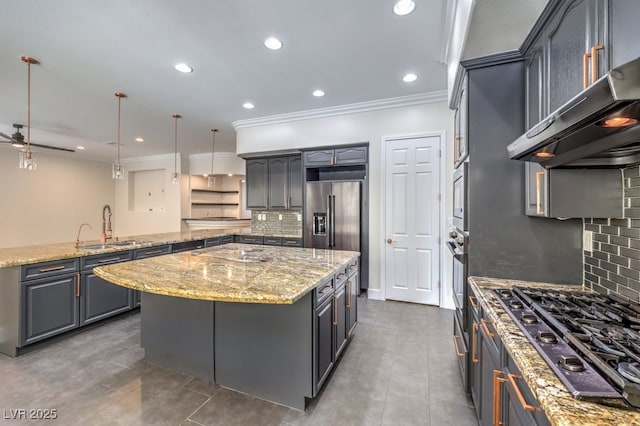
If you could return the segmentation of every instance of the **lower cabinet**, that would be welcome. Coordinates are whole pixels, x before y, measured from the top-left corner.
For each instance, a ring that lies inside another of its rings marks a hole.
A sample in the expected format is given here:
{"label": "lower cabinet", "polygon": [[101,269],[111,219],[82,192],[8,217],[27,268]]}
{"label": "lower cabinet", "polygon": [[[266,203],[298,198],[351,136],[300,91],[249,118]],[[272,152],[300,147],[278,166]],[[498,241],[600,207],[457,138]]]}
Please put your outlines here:
{"label": "lower cabinet", "polygon": [[333,323],[335,330],[335,358],[337,359],[344,349],[346,345],[348,336],[347,321],[347,297],[346,286],[344,285],[337,289],[334,295],[334,318]]}
{"label": "lower cabinet", "polygon": [[316,360],[315,367],[315,392],[317,393],[324,383],[330,372],[335,362],[334,339],[335,331],[333,323],[334,313],[334,298],[330,297],[315,309],[315,322],[314,326],[315,330],[315,356]]}
{"label": "lower cabinet", "polygon": [[27,345],[38,341],[76,328],[80,326],[79,311],[79,300],[76,295],[78,286],[78,273],[64,275],[22,282],[21,289],[21,325],[20,346]]}
{"label": "lower cabinet", "polygon": [[357,322],[357,299],[359,288],[359,282],[358,265],[356,264],[349,267],[349,276],[346,283],[346,320],[347,336],[351,336],[355,329]]}
{"label": "lower cabinet", "polygon": [[92,272],[83,272],[81,277],[80,296],[80,325],[86,325],[118,314],[130,310],[133,306],[132,290],[127,288],[110,283],[98,277]]}

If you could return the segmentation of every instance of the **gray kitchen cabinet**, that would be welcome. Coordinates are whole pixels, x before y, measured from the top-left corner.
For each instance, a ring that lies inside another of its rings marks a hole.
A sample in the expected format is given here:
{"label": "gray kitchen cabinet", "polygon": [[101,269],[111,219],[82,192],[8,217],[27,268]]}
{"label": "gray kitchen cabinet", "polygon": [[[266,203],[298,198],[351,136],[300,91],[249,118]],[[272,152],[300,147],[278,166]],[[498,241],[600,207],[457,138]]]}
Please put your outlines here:
{"label": "gray kitchen cabinet", "polygon": [[264,237],[260,236],[252,235],[236,235],[234,241],[234,242],[244,244],[263,244],[264,242]]}
{"label": "gray kitchen cabinet", "polygon": [[303,246],[302,242],[302,238],[301,238],[282,237],[282,246],[297,247],[301,247]]}
{"label": "gray kitchen cabinet", "polygon": [[246,159],[246,199],[247,209],[267,209],[268,205],[269,185],[269,160],[265,158]]}
{"label": "gray kitchen cabinet", "polygon": [[205,247],[209,247],[221,245],[221,237],[212,237],[214,238],[209,238],[204,240],[204,243]]}
{"label": "gray kitchen cabinet", "polygon": [[357,263],[350,265],[347,271],[348,276],[346,284],[346,322],[347,336],[351,336],[355,329],[357,322],[357,300],[358,292],[360,287],[358,270],[359,268]]}
{"label": "gray kitchen cabinet", "polygon": [[80,299],[80,325],[86,325],[118,314],[129,310],[134,307],[133,296],[131,289],[113,284],[95,275],[91,270],[95,267],[132,260],[132,251],[118,252],[94,255],[81,258],[81,279],[79,292],[77,294]]}
{"label": "gray kitchen cabinet", "polygon": [[544,117],[546,109],[544,105],[545,99],[545,94],[543,88],[544,62],[544,39],[540,34],[533,42],[525,55],[525,79],[526,101],[526,118],[525,123],[527,131],[541,121]]}
{"label": "gray kitchen cabinet", "polygon": [[536,399],[527,384],[522,380],[522,376],[519,370],[515,364],[512,357],[506,352],[506,357],[500,378],[504,380],[502,387],[502,397],[501,406],[503,409],[501,419],[503,419],[503,424],[511,426],[518,425],[531,425],[548,426],[550,423],[544,412],[540,409]]}
{"label": "gray kitchen cabinet", "polygon": [[172,253],[178,253],[198,249],[204,248],[205,244],[204,240],[191,240],[193,241],[188,241],[176,243],[172,244]]}
{"label": "gray kitchen cabinet", "polygon": [[133,260],[148,258],[149,257],[153,257],[166,254],[170,254],[172,251],[172,247],[170,243],[165,245],[157,246],[145,248],[137,249],[133,251]]}
{"label": "gray kitchen cabinet", "polygon": [[334,316],[333,325],[335,329],[335,356],[336,360],[340,356],[346,345],[348,337],[347,322],[347,296],[346,287],[344,283],[336,289],[334,296]]}
{"label": "gray kitchen cabinet", "polygon": [[640,15],[640,3],[636,0],[616,0],[610,1],[600,0],[599,4],[604,2],[609,7],[608,12],[609,19],[608,26],[610,39],[608,43],[609,49],[607,50],[610,67],[613,68],[640,57],[640,45],[637,40],[640,40],[640,27],[638,24],[638,18]]}
{"label": "gray kitchen cabinet", "polygon": [[334,300],[332,296],[315,310],[315,352],[316,364],[314,369],[315,377],[315,392],[318,393],[332,369],[335,362],[334,338],[335,329],[333,324]]}
{"label": "gray kitchen cabinet", "polygon": [[525,213],[530,216],[551,217],[565,217],[618,218],[623,216],[623,192],[621,171],[617,169],[545,169],[537,163],[527,162],[525,166]]}
{"label": "gray kitchen cabinet", "polygon": [[288,206],[289,197],[288,192],[288,157],[268,158],[268,209],[286,209]]}
{"label": "gray kitchen cabinet", "polygon": [[351,147],[347,147],[331,149],[308,151],[304,152],[304,166],[307,167],[328,166],[341,165],[351,165],[366,164],[368,160],[368,148],[365,146],[355,146]]}
{"label": "gray kitchen cabinet", "polygon": [[456,168],[467,158],[468,154],[467,126],[468,104],[466,81],[466,77],[465,77],[461,86],[458,104],[454,114],[454,150],[453,152],[454,168]]}
{"label": "gray kitchen cabinet", "polygon": [[21,325],[20,346],[27,345],[76,328],[80,326],[79,309],[79,300],[76,296],[79,284],[78,272],[25,281],[21,282]]}
{"label": "gray kitchen cabinet", "polygon": [[233,243],[234,241],[234,235],[226,235],[220,237],[220,242],[221,246],[223,244]]}
{"label": "gray kitchen cabinet", "polygon": [[263,244],[266,245],[278,246],[282,246],[282,241],[283,241],[282,237],[277,237],[265,236],[263,239]]}
{"label": "gray kitchen cabinet", "polygon": [[302,155],[297,155],[288,157],[288,192],[289,198],[288,207],[289,209],[298,208],[302,209],[303,203],[303,180]]}

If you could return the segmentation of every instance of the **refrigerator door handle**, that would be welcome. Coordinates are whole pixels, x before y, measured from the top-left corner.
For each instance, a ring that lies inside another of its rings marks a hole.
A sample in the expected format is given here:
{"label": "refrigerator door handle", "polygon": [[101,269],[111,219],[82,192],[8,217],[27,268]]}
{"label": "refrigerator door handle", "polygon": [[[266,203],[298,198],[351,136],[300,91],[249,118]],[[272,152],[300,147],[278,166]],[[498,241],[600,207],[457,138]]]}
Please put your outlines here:
{"label": "refrigerator door handle", "polygon": [[332,219],[331,221],[332,214],[331,195],[327,195],[327,222],[326,227],[327,227],[326,231],[327,237],[327,246],[330,247],[332,246]]}
{"label": "refrigerator door handle", "polygon": [[334,247],[336,243],[335,238],[335,222],[336,196],[332,194],[331,211],[331,226],[330,230],[331,234],[331,246]]}

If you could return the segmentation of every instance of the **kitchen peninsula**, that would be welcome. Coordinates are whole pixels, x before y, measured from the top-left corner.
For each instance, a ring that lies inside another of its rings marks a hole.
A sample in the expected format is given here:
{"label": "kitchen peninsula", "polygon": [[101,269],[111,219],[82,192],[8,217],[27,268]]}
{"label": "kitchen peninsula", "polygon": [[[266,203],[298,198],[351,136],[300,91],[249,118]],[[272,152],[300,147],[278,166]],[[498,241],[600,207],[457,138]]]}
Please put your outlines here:
{"label": "kitchen peninsula", "polygon": [[141,340],[147,361],[163,365],[226,387],[301,410],[305,408],[305,398],[315,397],[346,343],[356,323],[359,252],[247,245],[234,243],[221,246],[97,267],[93,272],[103,279],[121,286],[142,291]]}

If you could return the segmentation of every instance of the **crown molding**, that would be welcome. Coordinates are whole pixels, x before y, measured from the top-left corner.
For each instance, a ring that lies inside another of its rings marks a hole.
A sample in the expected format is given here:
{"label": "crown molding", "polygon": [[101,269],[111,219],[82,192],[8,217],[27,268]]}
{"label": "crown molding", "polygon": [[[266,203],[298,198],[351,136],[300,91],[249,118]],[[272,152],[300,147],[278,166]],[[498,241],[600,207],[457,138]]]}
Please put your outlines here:
{"label": "crown molding", "polygon": [[238,129],[297,121],[365,112],[424,104],[447,101],[447,90],[433,92],[384,99],[317,109],[296,112],[236,121],[232,122],[234,129]]}

